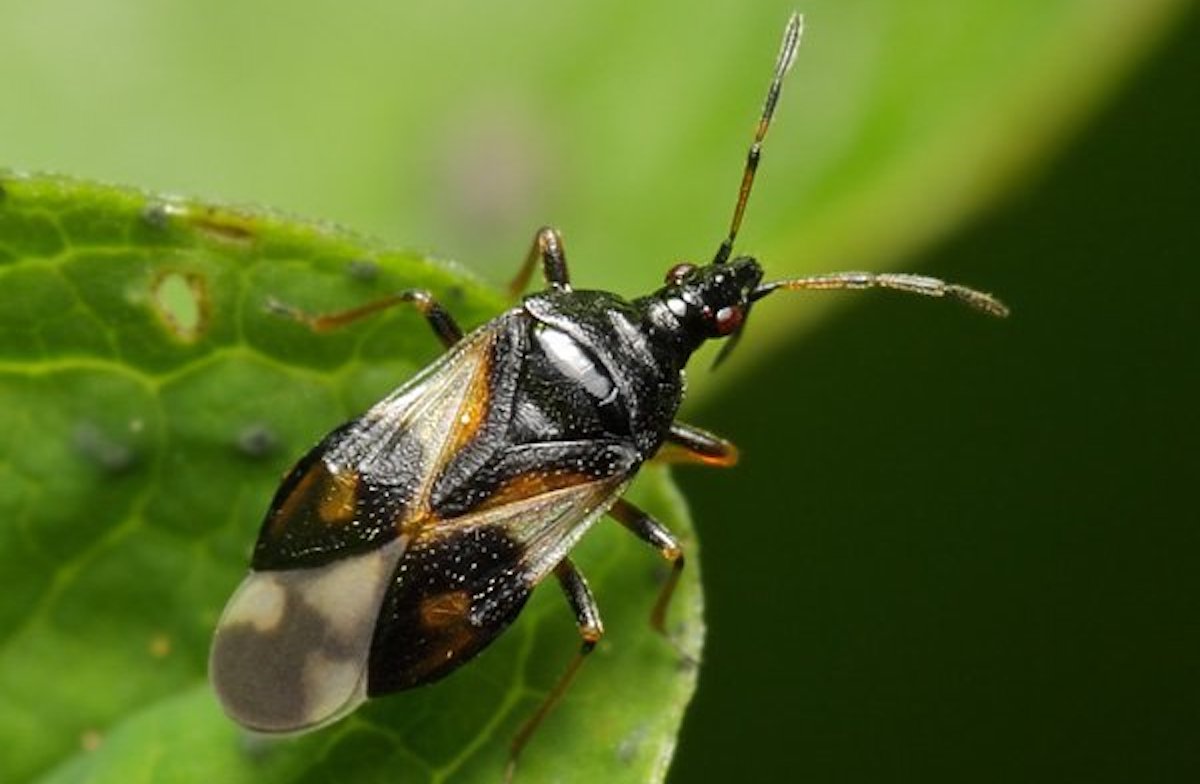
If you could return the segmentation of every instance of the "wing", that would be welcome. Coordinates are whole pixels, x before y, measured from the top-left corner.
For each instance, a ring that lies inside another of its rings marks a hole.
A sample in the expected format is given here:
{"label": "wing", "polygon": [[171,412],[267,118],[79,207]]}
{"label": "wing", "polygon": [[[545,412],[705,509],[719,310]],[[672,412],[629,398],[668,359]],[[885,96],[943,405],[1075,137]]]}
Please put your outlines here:
{"label": "wing", "polygon": [[209,661],[210,680],[226,713],[248,729],[277,733],[305,731],[333,721],[355,709],[366,697],[368,656],[381,602],[408,541],[403,536],[375,550],[315,567],[280,571],[260,571],[249,574],[228,602],[217,626]]}
{"label": "wing", "polygon": [[414,531],[430,526],[429,487],[452,449],[469,438],[476,413],[487,404],[496,335],[513,332],[496,328],[500,320],[477,330],[428,368],[357,419],[333,432],[298,462],[281,485],[263,522],[251,564],[252,570],[229,601],[218,624],[210,657],[210,679],[226,712],[245,727],[266,732],[290,732],[311,729],[341,717],[365,699],[370,647],[383,599],[391,587]]}
{"label": "wing", "polygon": [[302,732],[328,724],[351,712],[368,697],[419,685],[441,678],[478,654],[517,617],[534,586],[552,569],[596,518],[606,512],[628,482],[624,476],[574,485],[499,504],[443,525],[428,525],[416,542],[402,536],[382,547],[320,566],[301,569],[252,572],[233,595],[218,624],[210,659],[210,679],[227,714],[247,728],[268,733]]}
{"label": "wing", "polygon": [[429,517],[429,487],[456,446],[469,439],[489,401],[496,335],[512,331],[499,329],[497,321],[477,330],[421,373],[358,418],[331,433],[294,466],[277,491],[260,532],[251,565],[256,570],[313,567],[378,548],[400,536],[406,526]]}
{"label": "wing", "polygon": [[628,482],[628,475],[622,474],[504,500],[472,513],[423,530],[406,553],[381,608],[370,656],[368,695],[373,696],[425,684],[443,677],[478,654],[516,618],[536,584],[552,570],[589,526],[613,504]]}

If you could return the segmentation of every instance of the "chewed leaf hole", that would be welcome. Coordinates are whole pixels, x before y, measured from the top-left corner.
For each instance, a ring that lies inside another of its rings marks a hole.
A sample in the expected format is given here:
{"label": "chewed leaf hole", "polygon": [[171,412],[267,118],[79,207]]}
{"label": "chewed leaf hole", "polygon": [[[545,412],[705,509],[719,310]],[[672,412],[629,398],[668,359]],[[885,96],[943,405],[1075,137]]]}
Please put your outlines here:
{"label": "chewed leaf hole", "polygon": [[170,331],[179,339],[186,342],[193,342],[200,336],[206,325],[207,307],[207,289],[204,279],[200,275],[169,272],[156,279],[152,290],[154,307]]}

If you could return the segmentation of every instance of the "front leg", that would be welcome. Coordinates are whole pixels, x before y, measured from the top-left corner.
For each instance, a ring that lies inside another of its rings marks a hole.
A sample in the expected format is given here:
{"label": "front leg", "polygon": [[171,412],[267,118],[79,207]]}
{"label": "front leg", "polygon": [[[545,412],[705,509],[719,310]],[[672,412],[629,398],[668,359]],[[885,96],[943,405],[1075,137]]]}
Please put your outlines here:
{"label": "front leg", "polygon": [[570,291],[569,277],[561,235],[557,230],[550,227],[542,227],[537,232],[524,262],[509,286],[509,294],[514,298],[520,296],[529,283],[534,268],[539,259],[542,263],[545,280],[550,287],[559,291]]}
{"label": "front leg", "polygon": [[739,455],[737,447],[732,443],[716,435],[702,429],[679,422],[674,422],[670,427],[664,444],[654,459],[659,462],[668,463],[697,463],[719,467],[730,467],[738,463]]}

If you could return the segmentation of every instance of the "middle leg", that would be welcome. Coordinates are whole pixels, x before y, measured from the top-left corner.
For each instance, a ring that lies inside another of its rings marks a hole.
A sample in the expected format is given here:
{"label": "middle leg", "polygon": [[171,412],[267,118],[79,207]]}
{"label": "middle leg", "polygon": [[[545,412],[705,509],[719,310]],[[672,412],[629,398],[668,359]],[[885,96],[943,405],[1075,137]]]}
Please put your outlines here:
{"label": "middle leg", "polygon": [[716,435],[702,429],[680,422],[674,422],[670,427],[664,446],[655,457],[656,461],[668,463],[698,463],[720,467],[730,467],[738,463],[739,455],[737,447],[732,443]]}
{"label": "middle leg", "polygon": [[554,572],[574,614],[582,642],[581,647],[565,671],[535,712],[522,726],[511,744],[508,764],[505,773],[505,782],[511,782],[518,758],[533,734],[553,708],[557,705],[576,676],[583,662],[604,634],[603,626],[596,603],[584,577],[569,559],[565,559],[559,563]]}

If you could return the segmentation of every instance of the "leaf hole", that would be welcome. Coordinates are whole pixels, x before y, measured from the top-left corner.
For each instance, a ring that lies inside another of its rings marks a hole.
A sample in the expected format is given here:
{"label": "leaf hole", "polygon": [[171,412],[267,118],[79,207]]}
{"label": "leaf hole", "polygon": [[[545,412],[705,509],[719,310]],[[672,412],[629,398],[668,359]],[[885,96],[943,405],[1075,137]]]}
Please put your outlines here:
{"label": "leaf hole", "polygon": [[207,289],[204,279],[200,275],[175,272],[168,272],[157,279],[153,286],[153,301],[157,311],[167,327],[176,337],[185,342],[194,342],[206,327],[208,302]]}

